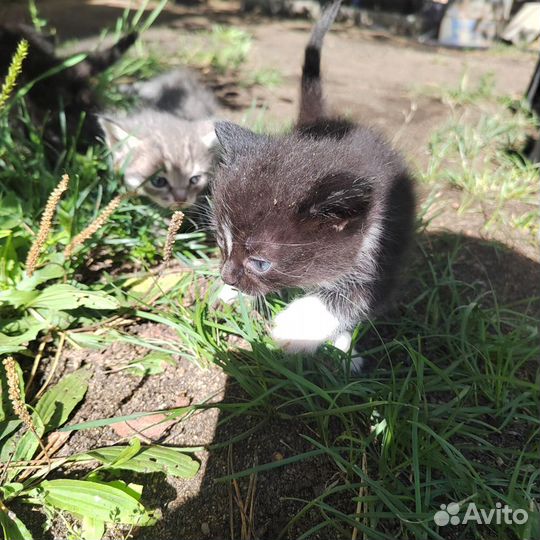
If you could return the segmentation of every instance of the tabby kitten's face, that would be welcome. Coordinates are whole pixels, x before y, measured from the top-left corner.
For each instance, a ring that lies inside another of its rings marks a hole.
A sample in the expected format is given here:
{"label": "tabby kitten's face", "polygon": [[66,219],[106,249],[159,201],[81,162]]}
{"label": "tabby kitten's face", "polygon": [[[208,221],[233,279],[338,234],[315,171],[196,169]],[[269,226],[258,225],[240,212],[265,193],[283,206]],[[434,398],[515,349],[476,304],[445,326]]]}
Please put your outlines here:
{"label": "tabby kitten's face", "polygon": [[125,184],[127,188],[147,197],[160,206],[168,208],[187,207],[195,203],[198,196],[208,185],[214,162],[214,153],[215,135],[212,121],[207,120],[190,122],[177,120],[174,127],[179,129],[170,130],[171,126],[164,125],[163,130],[153,136],[143,135],[136,135],[127,131],[115,121],[100,119],[101,124],[106,134],[106,140],[112,154],[115,168],[122,172]]}

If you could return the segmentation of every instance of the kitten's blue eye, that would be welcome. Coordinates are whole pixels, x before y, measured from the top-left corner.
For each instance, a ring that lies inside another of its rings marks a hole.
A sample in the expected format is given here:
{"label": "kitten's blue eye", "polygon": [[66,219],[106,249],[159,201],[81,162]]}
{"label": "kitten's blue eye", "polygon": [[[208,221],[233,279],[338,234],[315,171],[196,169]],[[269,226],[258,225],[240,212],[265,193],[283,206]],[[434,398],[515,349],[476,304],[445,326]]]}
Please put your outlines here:
{"label": "kitten's blue eye", "polygon": [[156,188],[161,189],[167,186],[168,185],[168,181],[165,177],[161,176],[155,176],[157,177],[152,177],[150,181],[151,185]]}
{"label": "kitten's blue eye", "polygon": [[250,257],[248,261],[249,266],[254,270],[259,273],[264,273],[268,271],[271,267],[272,263],[263,259],[261,259]]}
{"label": "kitten's blue eye", "polygon": [[195,175],[191,177],[189,181],[190,185],[194,185],[198,184],[201,179],[201,175]]}

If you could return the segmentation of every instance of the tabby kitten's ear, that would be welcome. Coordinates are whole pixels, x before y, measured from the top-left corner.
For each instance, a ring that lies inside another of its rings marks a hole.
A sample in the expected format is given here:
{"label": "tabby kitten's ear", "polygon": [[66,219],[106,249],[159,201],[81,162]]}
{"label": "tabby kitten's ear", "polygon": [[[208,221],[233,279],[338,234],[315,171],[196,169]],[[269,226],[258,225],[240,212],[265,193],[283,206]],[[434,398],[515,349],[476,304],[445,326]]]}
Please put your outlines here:
{"label": "tabby kitten's ear", "polygon": [[237,156],[247,154],[259,144],[266,139],[266,136],[257,134],[247,129],[230,122],[218,121],[215,125],[215,131],[217,138],[223,149],[225,160],[231,163]]}
{"label": "tabby kitten's ear", "polygon": [[99,123],[105,135],[105,141],[113,157],[113,160],[115,167],[121,167],[124,163],[130,152],[134,151],[139,145],[141,141],[135,136],[129,133],[120,126],[116,121],[103,117],[99,117]]}
{"label": "tabby kitten's ear", "polygon": [[348,223],[359,218],[363,218],[367,215],[372,199],[372,188],[367,181],[348,172],[335,172],[327,175],[319,179],[312,187],[298,206],[297,212],[302,219],[318,219],[322,224],[328,223],[339,232],[347,227]]}
{"label": "tabby kitten's ear", "polygon": [[198,122],[197,130],[200,136],[202,143],[210,150],[214,149],[219,143],[216,135],[215,124],[213,120],[204,120]]}

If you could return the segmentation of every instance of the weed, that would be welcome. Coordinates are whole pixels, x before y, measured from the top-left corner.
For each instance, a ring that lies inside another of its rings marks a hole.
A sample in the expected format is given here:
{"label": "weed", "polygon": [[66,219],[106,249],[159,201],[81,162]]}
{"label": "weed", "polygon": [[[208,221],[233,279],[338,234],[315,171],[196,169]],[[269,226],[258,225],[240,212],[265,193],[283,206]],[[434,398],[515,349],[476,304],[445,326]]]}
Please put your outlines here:
{"label": "weed", "polygon": [[528,134],[534,128],[535,120],[520,110],[511,115],[504,110],[498,113],[482,113],[475,122],[470,121],[466,113],[436,131],[430,142],[430,160],[426,171],[420,178],[426,183],[450,186],[462,192],[460,212],[480,203],[490,214],[484,225],[487,229],[495,222],[509,219],[509,202],[535,206],[539,191],[539,172],[538,167],[526,160],[519,151],[524,145]]}
{"label": "weed", "polygon": [[10,64],[5,80],[0,90],[0,111],[4,106],[11,95],[16,85],[16,81],[22,70],[22,64],[28,53],[28,42],[25,40],[21,40],[17,47],[17,49]]}
{"label": "weed", "polygon": [[163,251],[163,262],[166,263],[170,261],[172,254],[175,238],[180,228],[184,218],[183,212],[179,211],[175,211],[172,217],[168,227],[166,239],[165,244]]}
{"label": "weed", "polygon": [[183,64],[194,65],[200,68],[211,68],[221,74],[237,70],[244,62],[250,50],[252,38],[247,32],[233,27],[216,26],[212,27],[211,31],[202,31],[190,36],[186,41],[190,46],[185,48],[181,47],[178,53],[178,60]]}
{"label": "weed", "polygon": [[452,107],[469,105],[478,103],[495,97],[495,77],[493,72],[487,72],[481,75],[476,85],[471,87],[468,68],[466,68],[461,76],[459,85],[456,87],[434,86],[417,89],[414,93],[418,95],[426,95],[438,99]]}
{"label": "weed", "polygon": [[250,86],[257,85],[269,88],[279,87],[282,84],[283,80],[281,72],[273,68],[263,68],[255,71],[240,83]]}

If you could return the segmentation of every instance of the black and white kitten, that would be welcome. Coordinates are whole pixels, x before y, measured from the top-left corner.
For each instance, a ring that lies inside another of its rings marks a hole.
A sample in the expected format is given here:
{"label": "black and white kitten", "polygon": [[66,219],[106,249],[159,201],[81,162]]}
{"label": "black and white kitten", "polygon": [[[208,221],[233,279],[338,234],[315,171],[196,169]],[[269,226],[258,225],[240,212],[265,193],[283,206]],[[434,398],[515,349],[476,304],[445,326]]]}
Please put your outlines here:
{"label": "black and white kitten", "polygon": [[216,134],[224,150],[224,162],[217,172],[213,186],[214,225],[223,260],[220,272],[224,282],[248,294],[263,294],[291,287],[304,289],[308,294],[295,300],[277,316],[273,324],[272,336],[283,349],[290,352],[313,351],[328,339],[341,350],[349,350],[351,331],[357,323],[381,311],[388,304],[396,285],[412,235],[415,203],[411,177],[400,155],[389,146],[382,137],[369,129],[340,118],[327,117],[324,109],[320,76],[320,54],[323,38],[339,10],[339,0],[327,9],[314,29],[306,49],[302,76],[300,113],[296,128],[289,134],[277,137],[256,134],[232,123],[220,122],[216,123]]}

